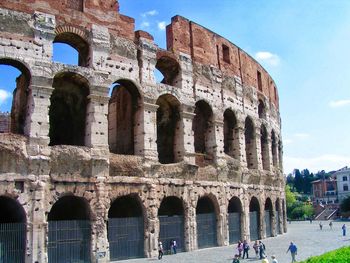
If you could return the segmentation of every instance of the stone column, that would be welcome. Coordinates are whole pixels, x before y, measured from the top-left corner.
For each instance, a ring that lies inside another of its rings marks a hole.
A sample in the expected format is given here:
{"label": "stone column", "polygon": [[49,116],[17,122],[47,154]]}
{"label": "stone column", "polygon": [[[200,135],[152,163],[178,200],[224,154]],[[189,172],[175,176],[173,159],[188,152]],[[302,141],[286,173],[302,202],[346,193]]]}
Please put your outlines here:
{"label": "stone column", "polygon": [[193,118],[194,120],[195,114],[191,112],[182,111],[182,115],[183,129],[184,133],[183,134],[184,160],[187,163],[195,165],[195,160],[194,141],[194,134],[192,128]]}
{"label": "stone column", "polygon": [[158,255],[158,251],[159,227],[158,211],[157,196],[157,192],[156,185],[149,185],[149,193],[147,209],[147,219],[144,220],[146,221],[145,228],[145,243],[144,245],[145,255],[150,258],[151,257],[155,257]]}
{"label": "stone column", "polygon": [[272,229],[272,235],[273,237],[277,236],[278,230],[277,232],[276,225],[276,220],[277,220],[276,216],[276,212],[274,204],[272,204],[272,212],[271,210],[272,215],[271,219]]}
{"label": "stone column", "polygon": [[108,118],[107,120],[109,98],[107,97],[91,94],[88,97],[89,103],[88,101],[86,116],[85,145],[92,148],[108,148]]}
{"label": "stone column", "polygon": [[260,124],[259,126],[255,128],[255,149],[256,147],[255,154],[255,162],[254,168],[255,168],[261,171],[262,170],[263,170],[262,158],[261,143],[261,135]]}
{"label": "stone column", "polygon": [[[216,161],[217,166],[221,166],[226,165],[224,149],[224,122],[221,120],[216,120],[214,125],[215,127],[215,145],[213,145],[214,151],[214,157]],[[225,179],[227,178],[223,178],[221,179]]]}
{"label": "stone column", "polygon": [[251,241],[250,232],[250,225],[249,204],[250,200],[249,195],[244,195],[242,202],[242,206],[243,210],[242,213],[243,225],[242,236],[244,236],[247,241]]}
{"label": "stone column", "polygon": [[140,82],[144,84],[149,84],[153,85],[156,83],[155,74],[154,76],[155,67],[157,60],[157,47],[153,42],[151,39],[140,37],[138,40],[139,44],[138,63],[139,61],[140,71]]}
{"label": "stone column", "polygon": [[32,141],[48,145],[49,143],[49,116],[50,98],[53,92],[52,83],[53,80],[48,78],[32,76],[30,88],[30,92],[28,96],[27,113],[25,128],[24,129],[25,135],[29,136]]}
{"label": "stone column", "polygon": [[264,202],[260,199],[259,201],[260,205],[260,209],[259,218],[260,226],[259,233],[260,239],[262,239],[266,238],[266,231],[265,214],[265,206]]}
{"label": "stone column", "polygon": [[239,149],[237,149],[239,152],[238,157],[242,167],[247,167],[246,149],[245,140],[245,129],[244,122],[239,122],[236,128],[237,139],[238,141]]}

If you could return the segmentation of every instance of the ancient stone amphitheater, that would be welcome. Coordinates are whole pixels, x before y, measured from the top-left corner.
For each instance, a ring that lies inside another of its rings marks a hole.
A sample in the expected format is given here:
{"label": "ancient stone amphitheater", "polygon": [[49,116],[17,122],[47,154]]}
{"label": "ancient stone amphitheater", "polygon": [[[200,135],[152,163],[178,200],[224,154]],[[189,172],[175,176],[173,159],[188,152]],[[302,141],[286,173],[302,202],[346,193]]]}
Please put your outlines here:
{"label": "ancient stone amphitheater", "polygon": [[[167,50],[159,48],[148,32],[134,31],[134,20],[119,13],[119,4],[114,0],[2,0],[0,4],[0,64],[13,66],[21,71],[14,94],[11,115],[10,133],[0,133],[0,262],[17,263],[41,263],[106,262],[138,257],[156,256],[158,240],[162,241],[165,251],[169,251],[171,241],[176,239],[179,251],[189,251],[212,246],[226,246],[241,239],[253,240],[278,235],[286,231],[286,217],[282,154],[281,127],[277,90],[274,82],[264,68],[245,52],[224,38],[199,25],[180,16],[174,16],[166,29]],[[65,43],[76,49],[79,55],[78,66],[53,62],[53,43]],[[163,75],[162,83],[157,83],[155,76],[156,69]]]}

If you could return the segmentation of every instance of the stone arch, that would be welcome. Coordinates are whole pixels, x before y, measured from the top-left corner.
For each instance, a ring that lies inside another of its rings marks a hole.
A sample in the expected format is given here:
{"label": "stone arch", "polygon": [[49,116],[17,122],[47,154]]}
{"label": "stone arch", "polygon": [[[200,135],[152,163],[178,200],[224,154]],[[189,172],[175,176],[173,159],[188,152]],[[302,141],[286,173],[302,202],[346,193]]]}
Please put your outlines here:
{"label": "stone arch", "polygon": [[144,223],[145,219],[144,214],[144,208],[137,194],[130,194],[128,195],[120,196],[113,201],[108,212],[108,224],[107,229],[110,254],[110,260],[120,260],[133,258],[144,257],[144,234],[145,230]]}
{"label": "stone arch", "polygon": [[197,238],[198,248],[212,247],[218,245],[218,235],[217,237],[218,229],[218,214],[220,213],[217,201],[212,199],[214,199],[212,195],[204,195],[197,200],[196,212],[197,232]]}
{"label": "stone arch", "polygon": [[198,100],[195,105],[195,116],[193,120],[192,127],[194,134],[194,145],[196,156],[196,164],[200,166],[204,166],[212,162],[214,158],[213,153],[212,145],[215,144],[214,126],[213,119],[213,113],[212,109],[208,103],[203,100]]}
{"label": "stone arch", "polygon": [[256,148],[255,135],[256,137],[255,131],[255,127],[253,122],[251,118],[248,116],[245,120],[245,147],[246,153],[247,167],[250,169],[256,169],[257,167]]}
{"label": "stone arch", "polygon": [[28,112],[27,112],[31,81],[31,74],[29,66],[25,63],[19,60],[10,58],[2,57],[4,58],[0,58],[0,65],[10,66],[15,68],[20,71],[20,75],[16,79],[16,87],[13,92],[13,97],[12,101],[11,112],[9,116],[9,124],[6,130],[1,132],[9,132],[17,134],[25,134],[25,128],[28,117]]}
{"label": "stone arch", "polygon": [[260,136],[261,150],[261,159],[264,171],[265,170],[270,170],[269,150],[268,141],[268,133],[265,125],[263,123],[261,126]]}
{"label": "stone arch", "polygon": [[49,129],[50,145],[60,145],[64,144],[81,146],[85,145],[86,137],[86,130],[88,98],[90,91],[88,79],[76,73],[70,72],[61,72],[56,74],[53,81],[53,87],[54,89],[50,98],[49,119],[50,127]]}
{"label": "stone arch", "polygon": [[180,103],[175,97],[170,94],[166,94],[158,97],[156,104],[159,106],[157,110],[157,144],[158,156],[159,162],[163,164],[172,163],[178,162],[182,160],[183,144],[182,145],[183,139],[180,137],[183,136],[183,129],[181,119],[180,107]]}
{"label": "stone arch", "polygon": [[236,159],[239,159],[239,144],[238,131],[237,126],[238,128],[238,122],[236,117],[234,113],[231,109],[226,109],[224,113],[224,152],[228,155]]}
{"label": "stone arch", "polygon": [[90,61],[90,48],[88,39],[88,33],[79,28],[69,25],[61,25],[63,26],[58,26],[55,30],[56,35],[54,39],[53,43],[61,43],[66,44],[70,46],[75,49],[78,53],[78,65],[81,66],[86,67],[89,65]]}
{"label": "stone arch", "polygon": [[159,233],[159,240],[162,242],[164,250],[172,253],[171,248],[172,243],[175,239],[178,252],[179,251],[184,251],[185,247],[185,235],[184,230],[185,210],[185,206],[183,200],[178,197],[174,196],[168,196],[163,198],[163,199],[158,210],[158,216],[160,228]]}
{"label": "stone arch", "polygon": [[278,143],[278,152],[279,168],[282,169],[283,167],[283,145],[281,140],[279,140]]}
{"label": "stone arch", "polygon": [[[48,263],[55,262],[64,258],[65,262],[77,261],[90,262],[91,258],[91,210],[88,201],[84,198],[71,195],[64,195],[55,202],[48,215]],[[76,248],[68,251],[65,247],[69,246]]]}
{"label": "stone arch", "polygon": [[109,148],[112,153],[131,155],[135,154],[135,142],[137,142],[138,128],[138,124],[141,120],[141,113],[140,108],[141,96],[138,87],[131,81],[127,79],[119,79],[111,89],[111,96],[109,101],[108,116],[108,135]]}
{"label": "stone arch", "polygon": [[266,107],[264,102],[262,101],[264,100],[259,99],[258,110],[258,115],[260,119],[266,119]]}
{"label": "stone arch", "polygon": [[273,207],[271,199],[268,197],[265,202],[265,207],[264,211],[265,213],[264,217],[265,223],[265,229],[266,237],[271,237],[273,230],[272,232],[273,224],[272,226],[273,210],[274,212]]}
{"label": "stone arch", "polygon": [[26,242],[26,214],[24,208],[17,201],[10,197],[6,196],[0,196],[0,232],[1,254],[1,259],[4,262],[14,262],[23,263],[25,262]]}
{"label": "stone arch", "polygon": [[175,56],[171,53],[167,51],[158,51],[157,54],[157,61],[155,66],[158,71],[162,73],[163,77],[164,77],[161,83],[169,85],[174,86],[176,80],[180,71],[180,66]]}
{"label": "stone arch", "polygon": [[281,229],[281,224],[280,217],[282,216],[281,211],[280,199],[278,197],[275,202],[275,213],[276,227],[275,225],[276,232],[275,230],[276,235],[281,234],[282,234]]}
{"label": "stone arch", "polygon": [[249,206],[249,213],[250,221],[249,219],[250,225],[250,239],[251,241],[260,239],[260,215],[261,217],[260,205],[258,200],[259,199],[254,196],[253,196],[250,201]]}
{"label": "stone arch", "polygon": [[230,244],[235,243],[242,239],[243,222],[244,218],[242,203],[239,197],[235,196],[230,199],[228,207],[228,216],[229,236],[229,242]]}
{"label": "stone arch", "polygon": [[271,133],[271,148],[272,156],[273,166],[276,167],[277,165],[277,145],[276,136],[274,130],[272,130]]}

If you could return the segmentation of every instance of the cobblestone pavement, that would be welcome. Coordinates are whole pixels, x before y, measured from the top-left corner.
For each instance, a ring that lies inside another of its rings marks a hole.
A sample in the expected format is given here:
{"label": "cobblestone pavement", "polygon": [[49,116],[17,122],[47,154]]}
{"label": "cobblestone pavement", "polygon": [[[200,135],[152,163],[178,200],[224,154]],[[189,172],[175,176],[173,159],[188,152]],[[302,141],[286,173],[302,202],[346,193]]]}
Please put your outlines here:
{"label": "cobblestone pavement", "polygon": [[[319,228],[318,222],[314,221],[311,225],[309,222],[293,222],[288,225],[288,231],[286,234],[263,240],[263,241],[266,246],[266,252],[271,263],[271,255],[275,255],[279,263],[287,263],[291,262],[291,258],[290,253],[285,254],[291,240],[297,245],[298,249],[297,260],[303,260],[311,256],[318,255],[337,248],[350,245],[350,233],[346,237],[342,237],[341,227],[343,223],[339,222],[333,222],[333,230],[331,230],[327,222],[323,222],[323,228],[322,232]],[[130,260],[122,261],[124,263],[138,263],[158,261],[164,263],[193,263],[198,262],[202,263],[206,262],[215,263],[228,263],[232,262],[232,258],[236,251],[236,245],[230,245],[230,246],[205,249],[189,252],[163,256],[162,261],[155,258]],[[252,244],[250,244],[250,256],[254,256],[252,259],[245,259],[239,261],[250,263],[257,262],[261,262],[261,260],[257,260],[253,254],[255,254],[252,248]],[[348,232],[350,232],[350,223],[346,223]]]}

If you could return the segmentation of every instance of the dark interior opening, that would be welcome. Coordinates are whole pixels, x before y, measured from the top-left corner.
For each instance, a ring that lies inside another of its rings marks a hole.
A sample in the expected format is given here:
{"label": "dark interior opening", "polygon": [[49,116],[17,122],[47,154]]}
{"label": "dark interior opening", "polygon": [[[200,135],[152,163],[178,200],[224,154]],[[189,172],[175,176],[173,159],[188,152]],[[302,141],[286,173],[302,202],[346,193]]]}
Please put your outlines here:
{"label": "dark interior opening", "polygon": [[0,196],[0,224],[3,223],[25,223],[26,221],[26,216],[25,212],[23,208],[18,202],[13,199],[9,197],[4,196]]}
{"label": "dark interior opening", "polygon": [[203,197],[198,200],[196,210],[196,214],[214,213],[215,211],[214,205],[212,201],[209,197]]}
{"label": "dark interior opening", "polygon": [[242,205],[240,199],[238,197],[234,197],[229,201],[228,212],[229,213],[241,213],[242,211]]}
{"label": "dark interior opening", "polygon": [[250,212],[254,212],[255,211],[260,212],[259,202],[256,197],[252,197],[251,202],[250,200],[249,210]]}
{"label": "dark interior opening", "polygon": [[51,103],[49,111],[50,127],[49,131],[50,145],[72,145],[83,146],[85,142],[86,111],[88,102],[89,88],[87,80],[79,75],[72,73],[63,73],[58,75],[54,78],[53,85],[54,90],[51,96],[50,101]]}
{"label": "dark interior opening", "polygon": [[258,110],[258,114],[259,118],[264,119],[265,117],[265,106],[263,102],[264,101],[259,100]]}
{"label": "dark interior opening", "polygon": [[246,154],[247,164],[248,168],[255,168],[255,158],[254,160],[255,155],[254,154],[255,150],[254,143],[255,135],[254,126],[252,121],[250,118],[246,118],[245,123],[245,136]]}
{"label": "dark interior opening", "polygon": [[234,153],[235,148],[234,150],[235,145],[234,142],[235,136],[234,136],[236,125],[237,127],[237,121],[235,115],[232,110],[225,110],[224,115],[224,152],[230,156],[235,158]]}
{"label": "dark interior opening", "polygon": [[142,210],[141,206],[139,202],[135,197],[131,195],[126,195],[128,196],[123,196],[116,199],[112,204],[109,210],[108,214],[108,218],[119,218],[138,217],[142,217]]}
{"label": "dark interior opening", "polygon": [[156,69],[158,69],[162,74],[164,78],[161,82],[161,83],[169,85],[174,85],[174,82],[180,71],[180,67],[177,61],[173,58],[166,56],[161,56],[157,61],[156,65]]}
{"label": "dark interior opening", "polygon": [[261,140],[260,138],[261,144],[261,151],[263,168],[264,170],[268,170],[269,168],[269,157],[268,159],[269,154],[268,141],[268,136],[266,127],[263,124],[261,127]]}
{"label": "dark interior opening", "polygon": [[48,215],[48,221],[53,221],[74,220],[90,220],[90,210],[89,206],[87,202],[84,198],[73,196],[65,196],[61,198],[53,205]]}
{"label": "dark interior opening", "polygon": [[171,163],[175,163],[175,153],[176,135],[180,135],[176,131],[177,126],[180,119],[179,107],[179,103],[176,98],[170,95],[163,95],[158,99],[156,104],[160,106],[157,110],[157,148],[158,152],[159,162],[164,164]]}
{"label": "dark interior opening", "polygon": [[168,197],[164,198],[158,211],[158,216],[166,216],[183,215],[184,213],[183,205],[182,200],[176,197]]}
{"label": "dark interior opening", "polygon": [[209,129],[211,125],[212,117],[213,114],[209,104],[202,100],[198,101],[195,105],[195,116],[193,120],[193,124],[192,129],[194,132],[194,142],[195,152],[198,153],[208,153],[207,145],[207,141],[209,136]]}

